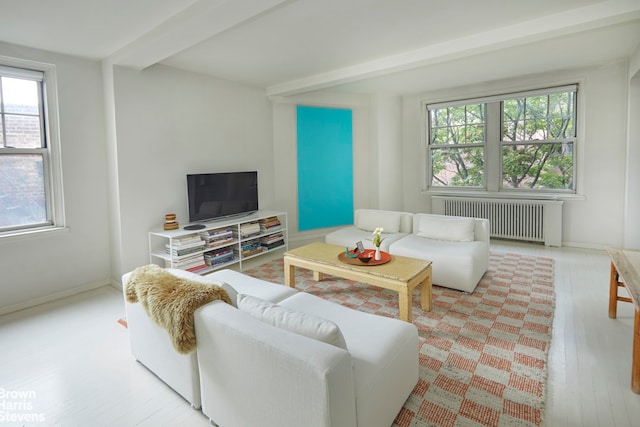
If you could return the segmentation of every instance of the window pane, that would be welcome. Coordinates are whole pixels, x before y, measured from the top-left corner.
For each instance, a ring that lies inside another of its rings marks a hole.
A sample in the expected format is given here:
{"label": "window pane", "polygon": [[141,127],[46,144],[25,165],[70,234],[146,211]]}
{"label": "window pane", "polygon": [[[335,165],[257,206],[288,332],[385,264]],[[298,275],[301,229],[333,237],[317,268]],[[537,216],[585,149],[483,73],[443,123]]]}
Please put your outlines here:
{"label": "window pane", "polygon": [[485,141],[485,104],[471,104],[466,105],[430,110],[430,144],[434,145],[447,144],[451,145],[472,143],[483,144]]}
{"label": "window pane", "polygon": [[530,97],[525,99],[525,119],[545,119],[547,116],[547,96],[545,95],[543,96]]}
{"label": "window pane", "polygon": [[39,117],[35,116],[11,115],[5,115],[6,139],[6,146],[16,148],[42,148],[40,122]]}
{"label": "window pane", "polygon": [[502,105],[502,141],[528,141],[537,140],[544,141],[558,139],[571,139],[575,137],[574,121],[575,123],[575,91],[570,91],[530,97],[505,100]]}
{"label": "window pane", "polygon": [[0,227],[11,227],[42,224],[47,222],[45,194],[44,192],[45,184],[43,170],[43,156],[39,154],[21,155],[0,155]]}
{"label": "window pane", "polygon": [[39,82],[31,80],[27,80],[7,77],[1,77],[4,106],[5,113],[16,113],[23,114],[38,115],[40,110],[39,105],[39,98],[38,94]]}
{"label": "window pane", "polygon": [[549,95],[549,117],[550,127],[549,131],[552,138],[567,139],[574,137],[574,122],[573,118],[575,113],[574,108],[574,92],[570,92],[566,93],[560,93]]}
{"label": "window pane", "polygon": [[546,143],[544,144],[535,144],[511,145],[503,147],[503,188],[545,189],[568,190],[573,189],[573,143]]}
{"label": "window pane", "polygon": [[479,187],[484,185],[483,171],[484,163],[483,155],[484,151],[483,147],[468,147],[464,148],[440,148],[431,150],[432,169],[431,186],[456,186]]}

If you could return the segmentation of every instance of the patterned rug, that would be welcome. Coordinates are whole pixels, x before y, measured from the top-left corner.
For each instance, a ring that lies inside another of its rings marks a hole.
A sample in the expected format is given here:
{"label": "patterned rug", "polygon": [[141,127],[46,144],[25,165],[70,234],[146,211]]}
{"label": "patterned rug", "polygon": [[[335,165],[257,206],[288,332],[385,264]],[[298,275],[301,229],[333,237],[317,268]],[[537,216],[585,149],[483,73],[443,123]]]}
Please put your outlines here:
{"label": "patterned rug", "polygon": [[[555,301],[553,285],[553,259],[491,252],[489,269],[473,293],[469,294],[434,286],[432,310],[424,313],[420,308],[418,289],[413,296],[414,323],[419,330],[420,342],[419,356],[420,379],[392,426],[401,427],[454,426],[540,426],[544,423],[545,385]],[[315,282],[310,271],[296,268],[296,288],[355,309],[390,317],[398,317],[397,293],[328,275],[322,282]],[[255,277],[283,284],[283,266],[281,258],[245,272]]]}

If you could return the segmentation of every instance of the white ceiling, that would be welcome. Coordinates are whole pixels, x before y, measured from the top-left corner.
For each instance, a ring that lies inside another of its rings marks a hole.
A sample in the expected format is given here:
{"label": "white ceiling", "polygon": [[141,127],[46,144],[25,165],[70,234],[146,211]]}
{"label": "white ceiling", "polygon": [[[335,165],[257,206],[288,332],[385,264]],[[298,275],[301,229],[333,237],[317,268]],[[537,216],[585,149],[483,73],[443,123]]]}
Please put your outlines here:
{"label": "white ceiling", "polygon": [[0,41],[111,62],[140,69],[160,63],[262,88],[270,95],[284,95],[328,88],[345,91],[405,93],[595,64],[627,57],[640,45],[640,0],[445,0],[56,0],[0,0]]}

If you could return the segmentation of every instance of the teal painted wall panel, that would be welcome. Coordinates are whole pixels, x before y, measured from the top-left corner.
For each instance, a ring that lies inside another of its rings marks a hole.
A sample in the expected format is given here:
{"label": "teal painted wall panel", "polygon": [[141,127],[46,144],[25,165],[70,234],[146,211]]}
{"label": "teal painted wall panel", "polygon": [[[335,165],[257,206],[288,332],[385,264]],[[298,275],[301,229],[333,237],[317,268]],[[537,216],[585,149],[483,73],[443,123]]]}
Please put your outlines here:
{"label": "teal painted wall panel", "polygon": [[298,218],[300,231],[351,224],[353,224],[353,175],[352,110],[343,109],[297,106],[297,158],[298,180]]}

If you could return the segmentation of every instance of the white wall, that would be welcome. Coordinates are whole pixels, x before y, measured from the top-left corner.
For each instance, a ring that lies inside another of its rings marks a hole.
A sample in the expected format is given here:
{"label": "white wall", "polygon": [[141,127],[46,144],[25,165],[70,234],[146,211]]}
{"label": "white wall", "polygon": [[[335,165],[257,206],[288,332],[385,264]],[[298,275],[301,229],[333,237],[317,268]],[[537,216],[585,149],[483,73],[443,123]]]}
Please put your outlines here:
{"label": "white wall", "polygon": [[376,163],[375,170],[370,173],[377,181],[378,191],[375,195],[376,207],[380,209],[400,211],[404,209],[404,202],[402,189],[403,185],[402,130],[402,98],[398,96],[377,94],[371,97],[371,146],[375,148],[371,161]]}
{"label": "white wall", "polygon": [[627,145],[627,174],[626,189],[623,247],[640,249],[640,139],[640,45],[632,57],[629,66],[628,136]]}
{"label": "white wall", "polygon": [[544,87],[573,82],[580,82],[578,123],[581,139],[578,156],[578,167],[579,195],[566,201],[564,207],[563,234],[563,245],[583,247],[601,247],[621,244],[623,235],[623,215],[626,168],[627,94],[628,89],[627,62],[621,61],[587,69],[532,76],[515,80],[485,83],[462,88],[454,88],[433,92],[405,96],[403,102],[404,196],[406,210],[417,212],[431,212],[430,195],[423,192],[425,152],[424,143],[424,126],[421,107],[423,101],[434,102]]}
{"label": "white wall", "polygon": [[261,209],[281,209],[274,205],[274,175],[272,109],[264,91],[165,66],[154,66],[142,71],[119,67],[114,68],[116,146],[118,186],[119,218],[121,233],[113,238],[120,241],[122,265],[121,270],[117,275],[149,262],[148,249],[148,230],[162,227],[165,213],[175,212],[181,227],[188,224],[186,189],[186,174],[199,173],[257,170],[259,183],[259,205]]}
{"label": "white wall", "polygon": [[68,230],[29,237],[15,237],[0,240],[0,313],[9,311],[88,288],[109,283],[109,256],[105,146],[100,63],[92,61],[0,43],[0,55],[56,65],[64,202]]}

